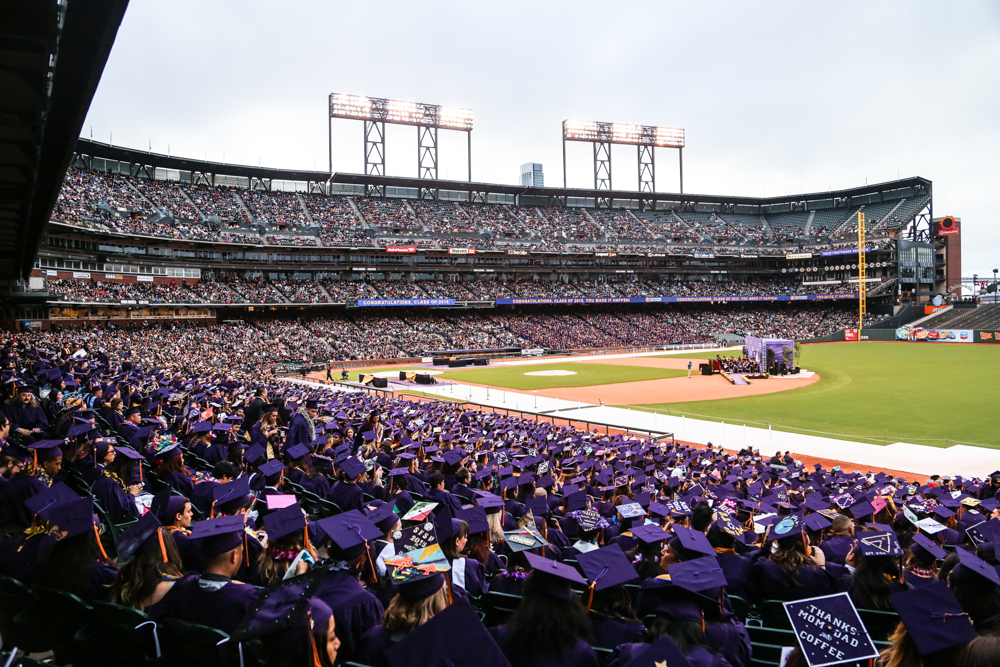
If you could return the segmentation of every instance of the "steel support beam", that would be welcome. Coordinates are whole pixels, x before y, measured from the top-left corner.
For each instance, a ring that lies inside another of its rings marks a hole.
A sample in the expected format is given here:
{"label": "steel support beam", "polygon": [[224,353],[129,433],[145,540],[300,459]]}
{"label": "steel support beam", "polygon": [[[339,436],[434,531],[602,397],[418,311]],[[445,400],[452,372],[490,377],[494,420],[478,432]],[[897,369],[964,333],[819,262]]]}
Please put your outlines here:
{"label": "steel support beam", "polygon": [[640,210],[645,210],[653,208],[653,202],[651,198],[646,198],[640,195],[647,193],[651,194],[655,192],[655,147],[651,145],[637,145],[638,157],[638,168],[640,200],[639,198]]}
{"label": "steel support beam", "polygon": [[[434,127],[418,126],[417,130],[418,138],[418,179],[438,180],[438,128]],[[438,188],[427,188],[421,187],[418,194],[418,199],[427,199],[438,200]]]}
{"label": "steel support beam", "polygon": [[[364,141],[365,175],[385,176],[385,121],[364,121]],[[385,186],[378,186],[366,185],[366,196],[385,197]]]}

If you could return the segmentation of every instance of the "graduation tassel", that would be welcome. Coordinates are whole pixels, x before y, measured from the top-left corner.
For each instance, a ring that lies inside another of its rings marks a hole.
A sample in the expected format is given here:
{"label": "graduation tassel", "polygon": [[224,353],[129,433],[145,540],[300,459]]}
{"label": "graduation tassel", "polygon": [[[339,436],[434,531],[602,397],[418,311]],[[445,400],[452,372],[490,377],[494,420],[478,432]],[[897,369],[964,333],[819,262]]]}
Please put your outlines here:
{"label": "graduation tassel", "polygon": [[589,611],[591,607],[594,595],[595,586],[596,584],[596,580],[590,584],[589,587],[588,597],[586,605],[586,610]]}
{"label": "graduation tassel", "polygon": [[104,559],[109,560],[100,538],[100,534],[96,523],[94,523],[93,527],[95,535],[99,549]]}
{"label": "graduation tassel", "polygon": [[168,558],[165,546],[162,527],[157,529],[158,540],[162,558],[164,563],[168,563]]}
{"label": "graduation tassel", "polygon": [[247,539],[247,531],[245,527],[243,533],[244,543],[243,556],[244,566],[249,567],[250,563],[249,564],[249,559]]}
{"label": "graduation tassel", "polygon": [[311,616],[311,610],[307,610],[307,617],[309,621],[308,630],[309,643],[311,648],[313,663],[313,667],[321,667],[321,663],[318,652],[313,633],[313,622]]}
{"label": "graduation tassel", "polygon": [[303,528],[304,532],[304,540],[305,550],[311,553],[312,552],[312,548],[309,537],[308,528],[308,524]]}

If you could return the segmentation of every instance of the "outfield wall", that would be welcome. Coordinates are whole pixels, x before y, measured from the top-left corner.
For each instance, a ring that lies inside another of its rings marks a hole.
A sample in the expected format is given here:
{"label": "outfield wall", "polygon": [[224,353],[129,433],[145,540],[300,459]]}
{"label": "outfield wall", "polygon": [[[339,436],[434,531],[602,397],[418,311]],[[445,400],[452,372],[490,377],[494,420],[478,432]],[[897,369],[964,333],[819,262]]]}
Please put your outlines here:
{"label": "outfield wall", "polygon": [[[862,329],[859,335],[855,329],[848,329],[834,332],[826,336],[797,341],[804,344],[832,342],[875,341],[906,342],[920,342],[924,343],[931,342],[953,342],[951,341],[910,341],[896,340],[896,329]],[[1000,344],[1000,331],[973,330],[973,339],[967,342],[994,344]],[[961,341],[953,341],[957,344]]]}

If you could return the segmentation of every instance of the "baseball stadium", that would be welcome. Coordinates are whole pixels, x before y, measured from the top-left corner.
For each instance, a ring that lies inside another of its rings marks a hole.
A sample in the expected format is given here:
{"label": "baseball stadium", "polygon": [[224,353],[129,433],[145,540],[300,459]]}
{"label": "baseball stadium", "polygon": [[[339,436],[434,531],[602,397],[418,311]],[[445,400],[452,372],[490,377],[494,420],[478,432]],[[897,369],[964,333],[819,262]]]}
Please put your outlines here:
{"label": "baseball stadium", "polygon": [[[4,9],[0,61],[0,282],[5,287],[0,325],[0,664],[358,667],[676,667],[977,666],[1000,664],[1000,436],[994,403],[1000,394],[998,278],[963,277],[961,210],[935,210],[934,181],[921,176],[772,196],[685,192],[684,158],[701,149],[684,128],[569,119],[549,129],[562,154],[561,184],[544,184],[541,163],[523,165],[520,184],[476,180],[473,133],[511,108],[469,108],[384,98],[376,70],[363,92],[330,84],[314,104],[328,133],[310,138],[329,153],[328,169],[306,169],[199,159],[83,135],[133,12],[151,12],[125,0],[17,2]],[[395,175],[387,154],[411,151],[415,134],[417,173]],[[525,126],[552,125],[525,105],[516,111]],[[624,171],[637,176],[635,189],[620,189]],[[364,169],[338,170],[345,154]],[[465,176],[441,169],[447,157]]]}

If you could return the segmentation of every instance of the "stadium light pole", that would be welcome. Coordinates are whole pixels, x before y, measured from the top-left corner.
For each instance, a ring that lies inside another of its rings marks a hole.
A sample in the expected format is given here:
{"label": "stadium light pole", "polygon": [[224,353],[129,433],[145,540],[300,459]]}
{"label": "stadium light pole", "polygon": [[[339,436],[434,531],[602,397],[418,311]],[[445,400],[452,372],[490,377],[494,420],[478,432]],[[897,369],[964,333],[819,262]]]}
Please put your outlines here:
{"label": "stadium light pole", "polygon": [[[594,157],[594,190],[613,190],[611,175],[611,148],[613,144],[638,146],[638,163],[640,202],[640,209],[644,210],[646,206],[655,204],[652,197],[646,198],[643,193],[655,193],[655,147],[678,148],[680,157],[680,189],[683,194],[683,175],[682,150],[685,144],[685,133],[684,129],[607,122],[564,120],[562,125],[563,143],[563,164],[564,188],[567,187],[565,141],[578,141],[592,144]],[[611,207],[612,199],[598,196],[595,200],[595,207]]]}
{"label": "stadium light pole", "polygon": [[[339,93],[332,93],[329,97],[328,111],[329,119],[337,118],[364,121],[364,147],[365,175],[386,177],[385,164],[385,124],[411,125],[417,127],[418,179],[438,180],[438,130],[466,131],[468,151],[468,179],[471,183],[471,133],[473,126],[473,111],[468,109]],[[438,193],[437,188],[420,188],[419,198],[437,199]],[[368,185],[365,194],[385,196],[385,187]],[[331,128],[330,151],[330,174],[332,177],[332,132]]]}

